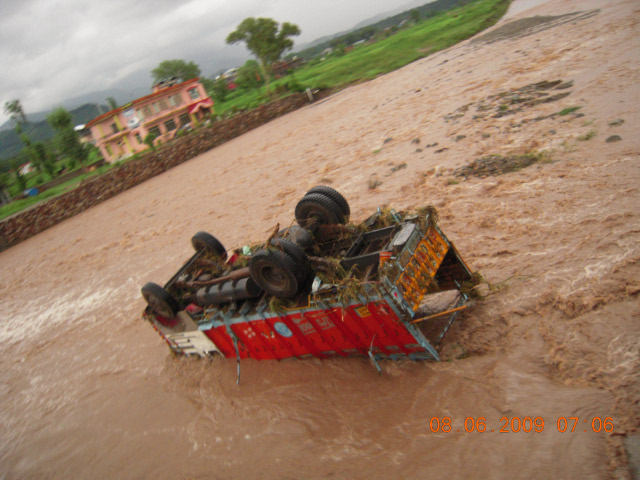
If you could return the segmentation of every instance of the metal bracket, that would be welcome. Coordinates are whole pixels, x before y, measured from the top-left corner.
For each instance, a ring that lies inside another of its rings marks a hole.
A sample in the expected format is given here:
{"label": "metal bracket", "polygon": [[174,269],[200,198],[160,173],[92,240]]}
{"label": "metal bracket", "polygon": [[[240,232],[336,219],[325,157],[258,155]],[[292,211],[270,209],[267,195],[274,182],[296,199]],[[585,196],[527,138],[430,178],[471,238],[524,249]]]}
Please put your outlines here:
{"label": "metal bracket", "polygon": [[[439,345],[445,335],[455,320],[462,309],[454,308],[447,323],[442,331],[436,339],[435,344]],[[460,307],[464,306],[468,299],[467,295],[461,292],[460,293],[460,299],[456,302],[455,307]],[[456,280],[456,285],[461,288]]]}
{"label": "metal bracket", "polygon": [[370,347],[368,351],[368,355],[372,363],[380,375],[382,372],[381,368],[379,365],[373,353],[373,347],[375,336],[375,334],[374,334],[371,341]]}

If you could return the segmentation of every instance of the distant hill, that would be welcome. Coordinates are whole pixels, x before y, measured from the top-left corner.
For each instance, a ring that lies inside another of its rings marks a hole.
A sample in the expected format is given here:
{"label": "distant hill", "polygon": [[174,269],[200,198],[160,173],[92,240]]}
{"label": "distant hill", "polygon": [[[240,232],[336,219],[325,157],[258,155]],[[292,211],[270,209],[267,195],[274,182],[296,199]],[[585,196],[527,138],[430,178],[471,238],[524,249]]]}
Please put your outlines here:
{"label": "distant hill", "polygon": [[[424,4],[424,0],[415,0],[395,9],[374,16],[360,22],[353,27],[343,31],[320,37],[310,42],[299,45],[296,48],[296,52],[300,52],[314,47],[318,45],[327,43],[336,38],[358,29],[375,23],[390,16],[394,15]],[[324,45],[323,50],[327,47]]]}
{"label": "distant hill", "polygon": [[[393,10],[379,14],[375,16],[362,21],[355,25],[352,30],[354,30],[368,26],[376,23],[392,16],[406,12],[411,10],[415,8],[421,7],[427,5],[424,0],[415,0],[403,5]],[[435,0],[431,0],[430,4],[431,3]]]}
{"label": "distant hill", "polygon": [[[24,131],[33,142],[46,141],[54,137],[54,131],[46,121],[46,116],[51,112],[39,112],[39,113],[27,115],[27,121],[24,126]],[[0,130],[0,160],[6,160],[16,155],[24,146],[12,126],[9,124],[10,129]],[[104,112],[108,111],[108,107],[104,105],[92,104],[88,103],[69,111],[72,117],[72,121],[74,125],[86,124],[90,120]]]}
{"label": "distant hill", "polygon": [[[399,13],[393,14],[397,10],[371,18],[360,23],[350,30],[318,39],[304,46],[307,47],[293,54],[308,60],[320,54],[327,48],[331,48],[333,42],[342,37],[351,39],[354,32],[365,29],[375,29],[375,31],[382,31],[390,27],[398,25],[403,21],[411,18],[411,11],[416,9],[419,13],[421,18],[432,16],[440,12],[446,11],[471,2],[473,0],[436,0],[413,8],[411,3],[405,5],[403,8],[408,8]],[[347,41],[347,45],[351,42]]]}

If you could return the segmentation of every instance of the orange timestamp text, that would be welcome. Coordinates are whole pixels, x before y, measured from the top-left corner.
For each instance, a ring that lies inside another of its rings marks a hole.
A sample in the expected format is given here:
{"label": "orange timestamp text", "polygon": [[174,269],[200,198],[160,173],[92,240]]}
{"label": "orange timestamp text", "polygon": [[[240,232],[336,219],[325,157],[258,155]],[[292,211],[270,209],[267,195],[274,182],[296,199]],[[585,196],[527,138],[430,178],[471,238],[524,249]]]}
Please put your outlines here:
{"label": "orange timestamp text", "polygon": [[[543,417],[510,417],[502,416],[496,426],[488,426],[486,417],[466,417],[462,425],[455,427],[451,417],[431,417],[429,421],[429,428],[432,433],[464,432],[469,433],[475,432],[482,433],[488,432],[511,433],[523,432],[528,433],[542,433],[545,428],[545,421]],[[610,433],[614,431],[613,417],[592,417],[588,418],[572,417],[558,417],[552,424],[551,428],[555,427],[559,433],[586,432],[605,432]]]}

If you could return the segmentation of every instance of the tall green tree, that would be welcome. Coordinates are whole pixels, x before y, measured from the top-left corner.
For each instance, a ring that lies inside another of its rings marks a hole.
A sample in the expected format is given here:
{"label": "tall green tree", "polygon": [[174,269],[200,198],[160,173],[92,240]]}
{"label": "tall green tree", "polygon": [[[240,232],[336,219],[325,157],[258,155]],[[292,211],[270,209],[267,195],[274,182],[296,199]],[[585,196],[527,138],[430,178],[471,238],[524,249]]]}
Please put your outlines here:
{"label": "tall green tree", "polygon": [[21,103],[19,99],[13,99],[13,100],[5,102],[4,109],[5,113],[9,115],[11,119],[15,126],[22,126],[26,121],[26,116],[22,107]]}
{"label": "tall green tree", "polygon": [[5,102],[4,109],[5,113],[9,115],[12,122],[13,122],[16,132],[22,141],[28,148],[30,145],[30,139],[23,133],[24,125],[27,120],[23,108],[19,99],[13,99],[13,100]]}
{"label": "tall green tree", "polygon": [[87,152],[83,147],[79,140],[78,135],[73,126],[71,114],[61,106],[47,116],[47,121],[56,132],[54,139],[55,144],[59,154],[69,157],[72,165],[86,161]]}
{"label": "tall green tree", "polygon": [[267,93],[269,91],[270,75],[270,69],[273,63],[279,60],[284,52],[293,48],[293,40],[287,37],[298,36],[301,32],[297,25],[285,22],[281,26],[274,20],[270,18],[257,18],[249,17],[244,20],[237,26],[236,30],[232,32],[227,36],[226,43],[233,44],[241,42],[245,43],[248,50],[252,52],[258,60],[261,69],[266,82]]}
{"label": "tall green tree", "polygon": [[13,100],[6,102],[4,106],[5,113],[9,114],[12,121],[14,123],[15,131],[25,147],[21,152],[24,152],[24,156],[33,163],[41,174],[43,170],[43,165],[39,163],[38,158],[34,156],[31,139],[29,137],[24,131],[24,125],[26,122],[26,117],[23,108],[19,99],[13,99]]}
{"label": "tall green tree", "polygon": [[185,81],[196,77],[200,77],[201,73],[199,66],[192,61],[188,62],[178,59],[172,60],[164,60],[156,68],[151,71],[154,84],[167,80],[173,77],[177,78],[181,81]]}

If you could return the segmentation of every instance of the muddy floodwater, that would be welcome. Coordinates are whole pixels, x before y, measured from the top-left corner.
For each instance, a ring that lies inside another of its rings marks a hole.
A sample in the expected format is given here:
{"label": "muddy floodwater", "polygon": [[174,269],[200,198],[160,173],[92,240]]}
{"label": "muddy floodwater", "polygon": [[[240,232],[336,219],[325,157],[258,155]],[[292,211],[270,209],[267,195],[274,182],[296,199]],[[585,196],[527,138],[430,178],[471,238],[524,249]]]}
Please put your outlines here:
{"label": "muddy floodwater", "polygon": [[[260,127],[0,253],[0,478],[7,479],[238,479],[537,478],[631,478],[640,453],[640,301],[640,5],[636,0],[515,1],[509,14],[490,31],[389,74],[348,89]],[[165,282],[191,253],[190,237],[199,229],[212,232],[229,248],[265,239],[277,224],[289,225],[298,198],[316,184],[331,184],[350,201],[353,221],[361,221],[381,204],[403,209],[432,204],[439,210],[441,227],[471,267],[490,283],[481,287],[484,296],[462,314],[439,348],[443,362],[382,361],[380,376],[366,359],[242,361],[242,383],[237,386],[235,360],[174,358],[153,328],[140,319],[144,304],[138,290],[146,281]],[[536,162],[508,169],[486,156],[534,155]]]}

